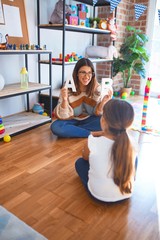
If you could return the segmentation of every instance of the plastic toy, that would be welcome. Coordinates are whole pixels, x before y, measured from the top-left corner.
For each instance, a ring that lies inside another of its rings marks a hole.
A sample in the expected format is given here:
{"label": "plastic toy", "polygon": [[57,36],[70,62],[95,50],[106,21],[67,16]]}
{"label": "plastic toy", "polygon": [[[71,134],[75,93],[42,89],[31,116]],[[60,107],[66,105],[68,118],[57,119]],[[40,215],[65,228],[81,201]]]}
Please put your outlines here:
{"label": "plastic toy", "polygon": [[158,95],[158,103],[160,106],[160,95]]}
{"label": "plastic toy", "polygon": [[143,106],[142,117],[141,126],[141,130],[146,131],[151,131],[151,128],[148,128],[146,125],[146,121],[147,113],[148,103],[150,91],[150,89],[152,78],[148,78],[147,81],[145,88],[144,97]]}
{"label": "plastic toy", "polygon": [[132,90],[130,94],[132,96],[136,95],[135,94],[135,91]]}
{"label": "plastic toy", "polygon": [[120,91],[114,91],[113,96],[117,97],[120,96]]}
{"label": "plastic toy", "polygon": [[123,92],[121,96],[122,99],[126,99],[128,96],[129,95],[125,92]]}
{"label": "plastic toy", "polygon": [[34,113],[43,114],[44,113],[44,109],[42,104],[38,103],[35,103],[32,109],[32,110]]}
{"label": "plastic toy", "polygon": [[[72,62],[77,61],[84,56],[77,56],[79,55],[74,52],[70,53],[72,54],[67,54],[65,57],[65,62]],[[60,52],[59,57],[60,58],[52,58],[52,60],[53,62],[58,61],[62,61],[62,55]]]}
{"label": "plastic toy", "polygon": [[0,43],[0,50],[6,50],[8,46],[8,34],[5,35],[6,42]]}
{"label": "plastic toy", "polygon": [[3,137],[3,141],[7,143],[11,141],[11,139],[10,135],[6,135]]}
{"label": "plastic toy", "polygon": [[5,131],[5,129],[2,118],[1,117],[0,115],[0,134],[3,134]]}

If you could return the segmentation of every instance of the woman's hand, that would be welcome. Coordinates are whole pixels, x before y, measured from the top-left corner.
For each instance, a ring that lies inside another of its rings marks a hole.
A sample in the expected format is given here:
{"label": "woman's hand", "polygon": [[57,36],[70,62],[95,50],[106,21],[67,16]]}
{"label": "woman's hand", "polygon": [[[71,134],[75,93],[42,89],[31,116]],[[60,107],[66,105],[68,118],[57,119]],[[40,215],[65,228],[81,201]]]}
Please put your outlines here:
{"label": "woman's hand", "polygon": [[96,115],[101,115],[103,111],[103,108],[106,102],[107,102],[112,98],[113,94],[113,90],[109,89],[107,94],[103,97],[101,101],[97,107],[96,113],[98,114]]}
{"label": "woman's hand", "polygon": [[64,87],[61,89],[61,96],[62,100],[61,107],[64,108],[64,109],[68,107],[68,88]]}
{"label": "woman's hand", "polygon": [[112,98],[113,94],[113,90],[109,89],[107,94],[103,97],[101,101],[103,106],[104,106],[106,102],[107,102]]}
{"label": "woman's hand", "polygon": [[61,96],[63,100],[68,100],[68,88],[64,87],[61,89]]}

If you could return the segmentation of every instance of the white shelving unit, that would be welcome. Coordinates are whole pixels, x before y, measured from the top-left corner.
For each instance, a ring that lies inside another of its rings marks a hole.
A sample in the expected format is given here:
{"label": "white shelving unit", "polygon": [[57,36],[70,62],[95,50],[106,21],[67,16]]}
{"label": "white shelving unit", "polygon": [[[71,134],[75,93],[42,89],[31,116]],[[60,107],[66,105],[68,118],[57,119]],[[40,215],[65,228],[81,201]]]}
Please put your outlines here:
{"label": "white shelving unit", "polygon": [[[26,97],[26,111],[16,114],[4,117],[2,116],[3,123],[5,128],[5,132],[2,134],[0,134],[0,139],[4,137],[5,134],[14,135],[20,133],[33,128],[49,122],[51,122],[52,110],[52,56],[52,52],[47,50],[0,50],[0,56],[3,55],[24,55],[26,68],[28,69],[28,55],[31,54],[36,54],[38,57],[38,61],[41,54],[47,54],[48,56],[48,65],[49,75],[48,84],[43,84],[41,79],[40,76],[40,72],[41,70],[39,66],[38,71],[39,76],[37,82],[29,82],[29,84],[28,89],[21,89],[20,82],[6,85],[4,87],[0,92],[0,100],[7,98],[9,98],[21,95],[25,95]],[[31,112],[30,110],[29,101],[29,94],[35,92],[39,92],[44,91],[48,90],[49,92],[50,106],[49,116],[45,116]]]}

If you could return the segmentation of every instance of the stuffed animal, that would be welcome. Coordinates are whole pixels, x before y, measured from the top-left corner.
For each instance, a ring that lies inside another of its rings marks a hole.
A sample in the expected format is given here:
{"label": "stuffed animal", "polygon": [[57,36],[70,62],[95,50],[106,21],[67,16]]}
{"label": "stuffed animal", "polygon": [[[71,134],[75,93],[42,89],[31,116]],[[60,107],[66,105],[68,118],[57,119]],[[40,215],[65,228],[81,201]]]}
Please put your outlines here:
{"label": "stuffed animal", "polygon": [[32,109],[32,110],[34,113],[43,114],[44,112],[44,108],[43,104],[37,103],[35,103]]}
{"label": "stuffed animal", "polygon": [[116,58],[118,57],[117,49],[112,45],[111,45],[107,47],[99,46],[88,46],[86,49],[86,57],[95,58],[100,58],[113,59],[113,57],[117,57]]}
{"label": "stuffed animal", "polygon": [[117,38],[116,33],[117,35],[117,26],[115,22],[115,18],[111,17],[112,18],[108,18],[107,21],[107,30],[111,31],[111,36],[110,34],[112,41],[115,41]]}
{"label": "stuffed animal", "polygon": [[[62,24],[63,22],[63,0],[60,0],[56,3],[55,8],[56,9],[54,9],[49,21],[50,24]],[[65,5],[65,14],[71,14],[72,12],[72,10],[69,5]]]}

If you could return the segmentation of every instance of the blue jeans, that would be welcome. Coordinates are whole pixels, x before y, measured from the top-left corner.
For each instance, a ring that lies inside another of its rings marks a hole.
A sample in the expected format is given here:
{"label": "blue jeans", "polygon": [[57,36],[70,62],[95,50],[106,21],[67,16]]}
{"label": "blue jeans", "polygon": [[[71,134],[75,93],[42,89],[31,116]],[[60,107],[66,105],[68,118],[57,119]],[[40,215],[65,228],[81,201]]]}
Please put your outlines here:
{"label": "blue jeans", "polygon": [[100,131],[101,129],[100,122],[100,118],[102,117],[93,115],[83,120],[69,119],[71,120],[55,120],[51,125],[51,132],[59,137],[63,137],[67,138],[71,137],[80,138],[87,138],[89,135],[91,131]]}
{"label": "blue jeans", "polygon": [[77,159],[75,163],[75,167],[76,171],[80,178],[82,182],[82,183],[90,197],[95,201],[99,203],[107,203],[105,202],[100,200],[94,197],[90,192],[88,188],[88,177],[89,165],[89,161],[82,159],[84,158],[81,158]]}
{"label": "blue jeans", "polygon": [[87,191],[89,191],[88,188],[88,184],[87,186],[88,181],[88,177],[89,165],[89,161],[82,159],[84,158],[80,158],[76,160],[75,165],[76,172],[77,172],[83,184]]}

